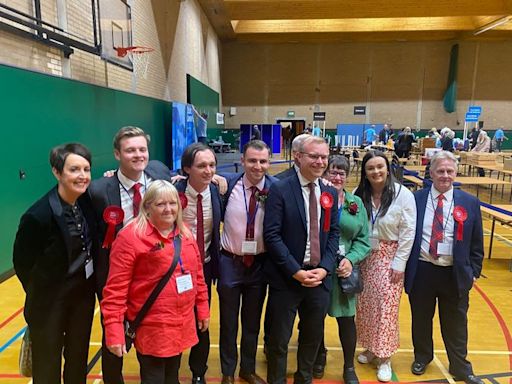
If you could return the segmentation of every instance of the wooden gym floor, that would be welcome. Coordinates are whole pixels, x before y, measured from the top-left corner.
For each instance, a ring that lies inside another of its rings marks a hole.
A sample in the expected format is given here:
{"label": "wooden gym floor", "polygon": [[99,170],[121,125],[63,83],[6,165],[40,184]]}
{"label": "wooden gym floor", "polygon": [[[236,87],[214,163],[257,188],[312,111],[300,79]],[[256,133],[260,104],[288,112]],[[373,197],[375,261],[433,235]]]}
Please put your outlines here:
{"label": "wooden gym floor", "polygon": [[[492,259],[487,258],[491,224],[490,219],[484,218],[485,244],[485,257],[482,276],[471,291],[469,317],[469,359],[473,364],[475,373],[487,383],[512,383],[512,273],[509,269],[512,257],[512,229],[497,224]],[[18,374],[18,356],[21,338],[26,326],[23,315],[24,294],[18,279],[14,276],[0,284],[0,383],[31,383],[31,379],[22,377]],[[435,358],[423,376],[415,376],[409,371],[413,358],[410,330],[410,311],[407,297],[404,292],[401,303],[400,314],[400,335],[401,345],[397,354],[392,358],[393,378],[394,382],[454,382],[448,374],[448,362],[440,334],[437,315],[434,321]],[[314,381],[322,384],[341,383],[343,357],[337,334],[336,322],[331,318],[327,318],[326,323],[325,341],[328,351],[326,371],[323,379]],[[206,376],[208,383],[219,383],[221,379],[218,342],[219,338],[219,317],[217,292],[213,288],[211,324],[211,349],[209,361],[209,369]],[[101,365],[99,353],[101,338],[101,328],[99,324],[99,310],[97,307],[90,345],[88,383],[101,384]],[[127,384],[140,382],[136,357],[133,351],[125,358],[124,373]],[[376,370],[374,366],[362,365],[356,362],[356,369],[361,382],[376,382]],[[295,331],[289,346],[288,372],[290,382],[296,366],[296,355],[297,336]],[[260,334],[260,344],[257,357],[257,373],[266,378],[266,364],[262,348],[262,339]],[[180,373],[181,382],[187,384],[190,380],[190,373],[188,367],[188,354],[184,353],[182,360],[182,367]],[[499,196],[494,198],[494,204],[507,204],[511,191],[507,189],[501,201]],[[480,199],[488,202],[488,189],[480,188]],[[273,166],[272,173],[276,173],[285,166]],[[348,190],[355,186],[355,178],[351,179]]]}

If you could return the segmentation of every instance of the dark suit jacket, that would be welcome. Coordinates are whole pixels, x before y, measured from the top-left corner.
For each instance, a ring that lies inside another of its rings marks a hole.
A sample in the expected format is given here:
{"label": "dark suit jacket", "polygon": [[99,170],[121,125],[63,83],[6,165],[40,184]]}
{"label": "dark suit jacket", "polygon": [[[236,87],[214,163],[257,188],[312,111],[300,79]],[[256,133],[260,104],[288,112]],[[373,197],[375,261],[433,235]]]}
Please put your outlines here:
{"label": "dark suit jacket", "polygon": [[[216,185],[210,182],[210,191],[212,204],[213,220],[212,238],[210,246],[208,250],[211,258],[210,263],[212,276],[213,280],[218,278],[218,264],[220,249],[220,224],[222,216],[222,202],[220,194]],[[181,180],[174,185],[179,192],[185,192],[187,184],[187,179]]]}
{"label": "dark suit jacket", "polygon": [[[119,180],[116,172],[113,177],[105,177],[92,181],[89,192],[96,217],[99,232],[97,249],[93,255],[97,285],[97,292],[100,298],[102,297],[102,291],[108,277],[110,249],[102,248],[103,241],[107,230],[107,225],[103,219],[103,212],[107,206],[116,206],[121,207],[121,202]],[[152,180],[165,180],[170,181],[170,171],[167,166],[157,160],[151,160],[145,170],[145,172]],[[115,235],[123,227],[122,223],[116,226]]]}
{"label": "dark suit jacket", "polygon": [[[58,292],[63,289],[68,273],[71,257],[71,239],[63,212],[62,206],[56,186],[26,211],[21,219],[15,240],[13,252],[13,264],[18,277],[21,282],[26,293],[25,312],[25,318],[28,324],[42,323],[47,316],[48,308]],[[79,198],[77,202],[87,222],[88,234],[92,243],[91,253],[95,251],[96,243],[96,223],[89,196],[85,193]]]}
{"label": "dark suit jacket", "polygon": [[[481,214],[479,201],[476,197],[458,189],[454,189],[454,207],[461,206],[467,211],[468,217],[463,226],[463,237],[462,241],[457,241],[456,236],[458,224],[455,220],[454,226],[453,267],[454,278],[457,284],[459,294],[465,293],[471,289],[473,284],[473,277],[478,278],[481,272],[483,257],[483,234]],[[405,289],[407,293],[410,293],[413,287],[420,255],[424,216],[426,206],[431,188],[426,188],[414,193],[417,209],[417,221],[415,241],[408,261],[405,273]]]}
{"label": "dark suit jacket", "polygon": [[[269,255],[269,259],[265,266],[265,273],[271,287],[278,289],[298,289],[302,286],[292,276],[302,268],[307,239],[307,226],[306,215],[300,182],[296,172],[294,176],[280,180],[271,185],[265,208],[264,227],[264,237]],[[320,188],[322,192],[328,192],[334,197],[334,203],[331,209],[329,231],[325,232],[322,230],[325,218],[324,209],[321,210],[320,229],[320,238],[321,260],[319,267],[324,268],[330,273],[335,263],[336,253],[338,249],[339,231],[337,220],[337,193],[334,188],[325,186],[320,181]],[[325,278],[324,283],[325,288],[330,289],[332,278]]]}
{"label": "dark suit jacket", "polygon": [[292,164],[292,167],[279,173],[273,176],[276,178],[280,180],[284,179],[291,176],[296,175],[295,167]]}
{"label": "dark suit jacket", "polygon": [[[225,211],[230,196],[233,190],[237,183],[243,176],[244,172],[232,174],[227,175],[223,175],[227,180],[228,186],[226,194],[222,196],[223,201],[222,220],[224,220]],[[275,177],[270,175],[265,175],[265,180],[264,189],[269,189],[271,184],[279,180]]]}

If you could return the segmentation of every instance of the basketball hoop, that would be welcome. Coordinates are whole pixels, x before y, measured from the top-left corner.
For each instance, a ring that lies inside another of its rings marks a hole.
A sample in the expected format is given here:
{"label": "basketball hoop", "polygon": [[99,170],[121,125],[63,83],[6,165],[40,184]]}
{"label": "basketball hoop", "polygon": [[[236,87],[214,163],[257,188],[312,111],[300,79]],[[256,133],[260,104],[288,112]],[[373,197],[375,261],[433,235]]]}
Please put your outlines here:
{"label": "basketball hoop", "polygon": [[133,65],[134,75],[138,78],[147,78],[147,72],[149,65],[149,61],[150,53],[154,51],[154,49],[149,47],[135,46],[130,47],[115,47],[118,56],[123,57],[128,56]]}

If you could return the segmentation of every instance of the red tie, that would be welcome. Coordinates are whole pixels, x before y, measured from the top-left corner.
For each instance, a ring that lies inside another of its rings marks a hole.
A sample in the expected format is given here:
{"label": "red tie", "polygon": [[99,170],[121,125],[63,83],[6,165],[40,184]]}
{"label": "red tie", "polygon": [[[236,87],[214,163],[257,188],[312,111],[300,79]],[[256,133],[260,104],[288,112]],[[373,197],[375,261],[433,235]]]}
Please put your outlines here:
{"label": "red tie", "polygon": [[141,186],[143,185],[140,183],[135,183],[132,188],[134,192],[133,193],[133,216],[136,218],[139,212],[140,205],[142,198],[140,191]]}
{"label": "red tie", "polygon": [[205,259],[205,250],[204,233],[203,210],[202,201],[203,197],[200,193],[197,196],[197,216],[196,239],[200,253],[203,263]]}
{"label": "red tie", "polygon": [[[246,240],[254,240],[255,235],[256,205],[256,193],[260,190],[255,186],[250,187],[251,191],[252,191],[249,204],[249,212],[246,225]],[[254,255],[244,255],[243,262],[246,267],[250,267],[254,261]]]}
{"label": "red tie", "polygon": [[433,221],[432,226],[432,232],[430,242],[429,252],[432,257],[436,260],[438,259],[437,248],[439,242],[442,242],[443,238],[443,201],[444,197],[441,193],[438,197],[438,201],[437,208],[435,209]]}
{"label": "red tie", "polygon": [[310,245],[310,265],[315,266],[319,265],[320,259],[320,247],[319,236],[318,215],[318,211],[317,202],[314,183],[309,183],[308,185],[310,194],[309,195],[309,217],[310,221],[309,225]]}

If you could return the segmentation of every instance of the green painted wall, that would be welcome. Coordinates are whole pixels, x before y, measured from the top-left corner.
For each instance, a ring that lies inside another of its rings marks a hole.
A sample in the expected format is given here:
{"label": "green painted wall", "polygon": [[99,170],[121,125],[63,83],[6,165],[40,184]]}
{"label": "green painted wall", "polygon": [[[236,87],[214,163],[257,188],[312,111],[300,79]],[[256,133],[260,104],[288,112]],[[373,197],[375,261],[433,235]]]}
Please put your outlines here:
{"label": "green painted wall", "polygon": [[220,125],[216,123],[216,113],[219,112],[219,93],[214,90],[187,73],[187,101],[189,104],[193,104],[199,113],[207,113],[208,117],[207,119],[208,133],[208,138],[210,138],[210,129],[217,128],[221,128],[225,125]]}
{"label": "green painted wall", "polygon": [[[12,268],[12,247],[20,216],[34,202],[56,183],[50,169],[48,159],[50,149],[54,146],[65,142],[78,141],[89,147],[93,155],[93,177],[99,177],[104,170],[116,168],[116,162],[112,153],[112,137],[121,126],[132,125],[139,126],[151,135],[152,141],[150,145],[151,158],[165,161],[168,157],[171,127],[171,104],[167,102],[70,80],[6,66],[0,64],[0,82],[2,89],[0,96],[0,112],[2,119],[6,173],[2,184],[9,187],[0,188],[0,200],[2,204],[2,213],[0,217],[0,274]],[[19,174],[20,169],[26,173],[26,178],[20,181]]]}

